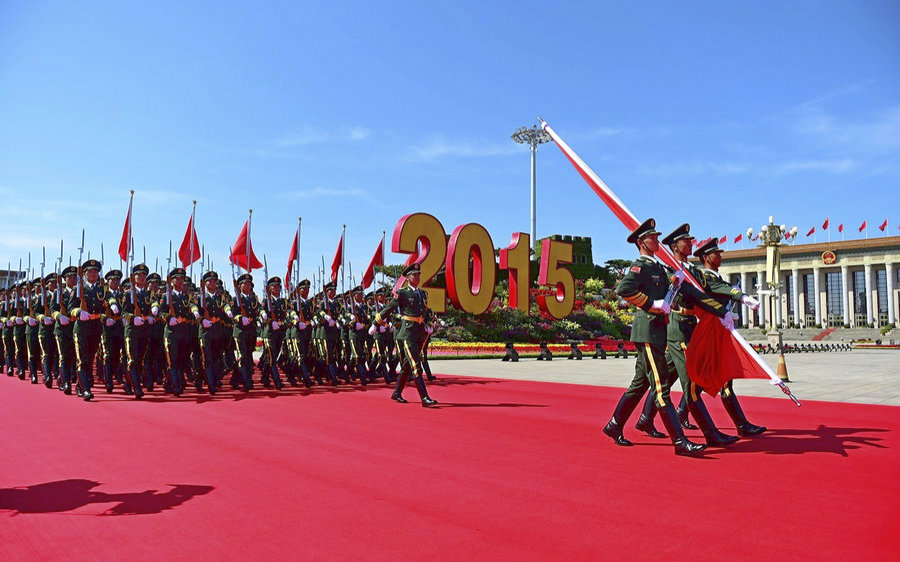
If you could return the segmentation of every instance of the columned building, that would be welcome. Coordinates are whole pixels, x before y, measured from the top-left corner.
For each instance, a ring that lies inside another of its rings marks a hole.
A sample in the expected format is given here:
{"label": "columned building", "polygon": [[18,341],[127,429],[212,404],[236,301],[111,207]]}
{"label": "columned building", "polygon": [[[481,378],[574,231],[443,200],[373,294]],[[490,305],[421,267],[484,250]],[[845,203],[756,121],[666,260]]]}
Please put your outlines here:
{"label": "columned building", "polygon": [[[767,310],[764,305],[755,313],[745,306],[739,306],[742,327],[769,326],[773,318],[781,327],[867,327],[896,326],[900,317],[900,236],[857,240],[812,244],[782,245],[780,253],[780,289],[775,300],[775,310]],[[725,279],[734,284],[739,283],[745,293],[756,295],[766,274],[766,251],[763,247],[744,250],[725,251],[722,255],[722,264],[719,271]]]}

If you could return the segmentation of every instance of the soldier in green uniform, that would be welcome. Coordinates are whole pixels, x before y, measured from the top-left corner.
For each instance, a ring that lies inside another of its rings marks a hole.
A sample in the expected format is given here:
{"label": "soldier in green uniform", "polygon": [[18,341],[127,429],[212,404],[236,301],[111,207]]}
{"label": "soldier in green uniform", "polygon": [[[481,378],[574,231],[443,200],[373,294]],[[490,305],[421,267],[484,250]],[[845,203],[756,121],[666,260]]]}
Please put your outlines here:
{"label": "soldier in green uniform", "polygon": [[349,365],[349,369],[355,369],[362,385],[367,385],[370,381],[367,366],[366,332],[368,328],[368,310],[363,298],[363,289],[360,285],[352,289],[347,318],[347,325],[349,336],[349,343],[351,356]]}
{"label": "soldier in green uniform", "polygon": [[44,277],[42,291],[40,298],[40,308],[37,317],[40,324],[39,337],[41,356],[43,383],[48,389],[52,387],[53,380],[59,376],[59,356],[54,335],[54,327],[55,323],[52,313],[52,298],[56,288],[56,273],[51,273]]}
{"label": "soldier in green uniform", "polygon": [[[278,369],[278,361],[284,342],[287,324],[294,319],[293,312],[289,307],[285,299],[281,298],[282,282],[279,276],[268,278],[266,286],[266,295],[259,313],[258,321],[261,326],[261,335],[263,342],[263,351],[267,361],[262,377],[263,386],[270,388],[273,382],[276,389],[281,390],[284,385]],[[290,385],[296,386],[297,384],[293,374],[288,373]]]}
{"label": "soldier in green uniform", "polygon": [[170,271],[167,280],[168,286],[161,307],[161,318],[164,322],[164,343],[169,371],[169,382],[172,392],[176,396],[180,396],[184,391],[186,383],[185,373],[190,369],[189,363],[192,337],[196,329],[194,320],[199,318],[199,313],[192,310],[191,297],[185,286],[185,270],[179,266]]}
{"label": "soldier in green uniform", "polygon": [[24,317],[26,314],[28,299],[25,282],[21,282],[16,288],[15,293],[15,310],[13,334],[13,338],[15,346],[16,368],[17,375],[19,379],[24,380],[26,375],[28,355],[26,335],[26,323]]}
{"label": "soldier in green uniform", "polygon": [[251,274],[247,273],[237,277],[238,290],[231,310],[239,312],[234,317],[233,337],[238,355],[239,368],[243,381],[243,389],[246,393],[253,389],[252,374],[254,365],[253,354],[255,349],[257,329],[257,322],[260,312],[260,303],[257,296],[253,291],[253,282]]}
{"label": "soldier in green uniform", "polygon": [[199,298],[193,301],[192,311],[195,317],[200,319],[198,334],[202,356],[201,369],[205,375],[210,395],[215,394],[224,375],[225,366],[223,360],[225,342],[231,338],[226,337],[225,328],[226,321],[231,313],[231,304],[218,289],[219,283],[218,274],[214,271],[208,271],[203,274],[201,281],[201,292]]}
{"label": "soldier in green uniform", "polygon": [[94,397],[91,391],[93,380],[93,362],[99,349],[102,332],[102,326],[101,319],[105,309],[106,296],[104,286],[98,282],[101,265],[99,261],[94,259],[89,259],[81,266],[83,278],[79,283],[78,293],[73,300],[74,306],[70,312],[76,319],[74,330],[74,338],[78,376],[84,400],[89,401]]}
{"label": "soldier in green uniform", "polygon": [[25,312],[25,321],[26,325],[25,330],[26,343],[28,354],[28,366],[31,383],[38,384],[38,379],[37,375],[39,362],[41,356],[40,351],[39,333],[40,329],[38,317],[40,310],[40,297],[37,288],[41,287],[43,281],[41,276],[29,282],[27,288],[27,308]]}
{"label": "soldier in green uniform", "polygon": [[[161,384],[169,378],[163,374],[168,372],[169,367],[165,352],[165,324],[157,317],[161,314],[158,305],[163,300],[165,292],[161,275],[155,272],[147,274],[147,282],[150,298],[154,306],[150,310],[151,314],[147,318],[147,324],[148,340],[143,370],[140,374],[145,390],[153,391],[154,384]],[[168,392],[173,391],[170,385]]]}
{"label": "soldier in green uniform", "polygon": [[[620,400],[609,423],[602,430],[619,445],[628,446],[633,444],[623,436],[622,428],[645,392],[649,390],[675,448],[676,455],[698,456],[707,446],[690,442],[685,436],[669,396],[669,380],[665,357],[667,316],[670,311],[670,304],[665,298],[670,286],[669,273],[664,265],[653,256],[659,248],[658,232],[655,228],[655,219],[646,220],[629,235],[628,242],[636,245],[641,256],[634,262],[616,287],[616,293],[639,309],[635,311],[630,340],[635,342],[638,353],[634,378]],[[725,315],[724,307],[715,302],[705,303],[698,299],[697,304],[720,317]],[[681,290],[690,290],[683,285]]]}
{"label": "soldier in green uniform", "polygon": [[294,348],[293,352],[294,356],[295,368],[302,378],[306,387],[312,386],[309,369],[311,358],[311,343],[313,328],[310,324],[315,315],[315,309],[313,301],[308,298],[311,282],[307,279],[300,281],[296,289],[296,296],[293,300],[292,304],[295,315],[295,319],[291,327],[291,341]]}
{"label": "soldier in green uniform", "polygon": [[371,311],[371,329],[375,341],[376,359],[375,373],[384,378],[385,382],[392,383],[397,381],[390,367],[391,352],[393,347],[393,334],[391,326],[385,322],[379,323],[375,321],[375,316],[383,311],[386,303],[386,289],[382,287],[375,291],[375,301]]}
{"label": "soldier in green uniform", "polygon": [[[733,303],[742,303],[755,310],[759,307],[759,301],[727,283],[718,272],[721,262],[721,254],[723,250],[718,247],[716,239],[712,239],[695,250],[694,255],[701,260],[703,267],[699,281],[707,294],[724,306],[730,307]],[[732,383],[730,379],[723,388],[721,392],[722,403],[735,425],[739,436],[744,437],[756,436],[766,431],[766,427],[752,424],[748,421],[732,388]]]}
{"label": "soldier in green uniform", "polygon": [[57,290],[51,305],[52,315],[56,322],[54,332],[59,354],[59,366],[60,378],[59,389],[66,394],[71,394],[71,383],[75,374],[75,347],[73,335],[74,325],[70,310],[72,302],[75,296],[75,286],[77,282],[77,268],[73,266],[68,266],[61,271],[63,282]]}
{"label": "soldier in green uniform", "polygon": [[324,294],[317,313],[317,317],[321,330],[321,349],[323,353],[323,359],[327,374],[331,383],[335,386],[339,384],[338,377],[338,363],[340,359],[340,329],[336,323],[340,317],[342,310],[340,302],[335,299],[336,285],[333,281],[324,285]]}
{"label": "soldier in green uniform", "polygon": [[[14,326],[14,321],[11,317],[10,312],[10,291],[6,287],[2,292],[2,311],[0,311],[0,322],[2,322],[2,330],[0,330],[3,350],[3,360],[6,374],[13,377],[14,371],[13,365],[14,363],[12,337],[12,326]],[[9,272],[7,272],[7,280],[8,282]]]}
{"label": "soldier in green uniform", "polygon": [[152,328],[158,308],[155,298],[147,283],[149,268],[144,264],[137,264],[132,267],[129,291],[125,292],[125,299],[123,313],[127,367],[129,378],[125,385],[125,394],[134,394],[136,399],[142,399],[143,393],[142,377],[147,357]]}
{"label": "soldier in green uniform", "polygon": [[124,293],[120,285],[123,274],[119,269],[112,269],[103,276],[107,283],[107,290],[106,309],[103,318],[103,331],[101,341],[104,385],[107,393],[113,392],[114,378],[121,366],[121,353],[124,342],[124,326],[122,320],[120,303],[124,303]]}
{"label": "soldier in green uniform", "polygon": [[427,305],[427,293],[419,289],[420,277],[420,264],[412,264],[404,269],[402,273],[407,279],[407,284],[397,292],[396,296],[376,316],[376,322],[383,322],[384,317],[397,309],[402,317],[402,325],[398,334],[398,340],[401,351],[401,373],[391,397],[395,401],[403,403],[407,402],[402,396],[402,392],[408,379],[413,376],[423,407],[436,405],[437,401],[429,397],[423,376],[422,350],[427,336],[426,323],[431,321],[434,313]]}

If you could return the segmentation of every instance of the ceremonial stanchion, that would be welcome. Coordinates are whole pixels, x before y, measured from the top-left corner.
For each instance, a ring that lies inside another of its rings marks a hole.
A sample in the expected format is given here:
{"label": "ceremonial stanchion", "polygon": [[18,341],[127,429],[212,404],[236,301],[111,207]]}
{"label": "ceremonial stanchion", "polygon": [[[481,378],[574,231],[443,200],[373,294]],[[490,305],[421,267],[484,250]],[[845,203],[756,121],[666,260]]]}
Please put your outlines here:
{"label": "ceremonial stanchion", "polygon": [[500,360],[502,361],[519,362],[519,356],[518,352],[514,348],[513,342],[506,342],[506,355]]}
{"label": "ceremonial stanchion", "polygon": [[549,349],[546,342],[540,342],[540,353],[536,360],[540,361],[544,360],[551,361],[552,359],[552,354]]}
{"label": "ceremonial stanchion", "polygon": [[573,341],[574,342],[570,342],[570,349],[571,347],[570,355],[566,358],[570,360],[574,359],[578,360],[582,360],[583,355],[578,346],[578,343]]}

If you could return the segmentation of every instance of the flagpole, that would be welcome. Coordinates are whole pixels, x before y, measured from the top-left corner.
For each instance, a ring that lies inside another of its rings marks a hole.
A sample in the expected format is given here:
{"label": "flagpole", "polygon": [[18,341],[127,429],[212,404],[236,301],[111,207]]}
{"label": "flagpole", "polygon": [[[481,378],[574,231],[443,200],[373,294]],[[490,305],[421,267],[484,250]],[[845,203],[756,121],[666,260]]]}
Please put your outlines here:
{"label": "flagpole", "polygon": [[189,259],[192,260],[190,264],[190,270],[189,277],[193,283],[193,257],[194,243],[195,221],[195,213],[197,201],[193,199],[193,205],[191,218],[190,223],[190,234],[189,232],[190,240],[190,250]]}
{"label": "flagpole", "polygon": [[133,218],[132,214],[133,206],[133,198],[135,191],[132,189],[130,192],[130,199],[128,215],[128,226],[129,230],[128,235],[129,246],[128,251],[126,255],[130,255],[132,258],[132,267],[133,265]]}
{"label": "flagpole", "polygon": [[301,258],[301,233],[302,217],[298,217],[297,242],[297,271],[295,277],[295,290],[299,287],[300,276]]}
{"label": "flagpole", "polygon": [[[386,231],[383,231],[382,242],[382,257],[383,257],[382,261],[386,263],[386,259],[384,259],[385,255],[384,245],[385,241]],[[381,273],[383,286],[385,285],[384,278],[385,276],[384,269],[387,266],[384,264],[382,265],[383,269]]]}
{"label": "flagpole", "polygon": [[246,264],[247,272],[251,274],[250,263],[250,245],[251,235],[252,213],[252,209],[249,209],[248,224],[247,235]]}
{"label": "flagpole", "polygon": [[341,292],[343,293],[345,290],[345,285],[344,278],[345,276],[344,257],[346,253],[345,248],[346,243],[346,239],[345,235],[346,231],[346,224],[343,225],[340,247],[341,247]]}

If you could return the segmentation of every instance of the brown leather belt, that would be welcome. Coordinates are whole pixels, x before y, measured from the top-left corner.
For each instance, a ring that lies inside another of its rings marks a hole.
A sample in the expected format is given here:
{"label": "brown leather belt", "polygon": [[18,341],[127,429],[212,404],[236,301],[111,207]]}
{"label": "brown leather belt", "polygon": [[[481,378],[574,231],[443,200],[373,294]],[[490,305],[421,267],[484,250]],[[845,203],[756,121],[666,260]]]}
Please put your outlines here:
{"label": "brown leather belt", "polygon": [[693,308],[683,307],[673,307],[671,311],[685,316],[694,316],[695,314]]}
{"label": "brown leather belt", "polygon": [[404,315],[402,317],[403,321],[404,320],[421,324],[425,322],[423,317],[416,317]]}

